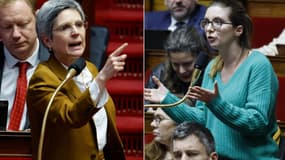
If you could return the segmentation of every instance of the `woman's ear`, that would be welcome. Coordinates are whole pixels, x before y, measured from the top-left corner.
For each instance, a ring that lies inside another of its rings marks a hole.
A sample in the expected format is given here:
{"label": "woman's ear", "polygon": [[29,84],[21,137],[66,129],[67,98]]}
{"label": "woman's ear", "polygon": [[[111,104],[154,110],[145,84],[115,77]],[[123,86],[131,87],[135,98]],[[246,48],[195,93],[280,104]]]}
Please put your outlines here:
{"label": "woman's ear", "polygon": [[218,156],[217,152],[212,152],[210,155],[210,159],[213,160],[218,160]]}
{"label": "woman's ear", "polygon": [[243,32],[244,27],[242,25],[238,25],[235,30],[235,35],[239,37]]}
{"label": "woman's ear", "polygon": [[52,49],[51,42],[51,40],[46,36],[41,36],[42,41],[46,47],[50,50]]}

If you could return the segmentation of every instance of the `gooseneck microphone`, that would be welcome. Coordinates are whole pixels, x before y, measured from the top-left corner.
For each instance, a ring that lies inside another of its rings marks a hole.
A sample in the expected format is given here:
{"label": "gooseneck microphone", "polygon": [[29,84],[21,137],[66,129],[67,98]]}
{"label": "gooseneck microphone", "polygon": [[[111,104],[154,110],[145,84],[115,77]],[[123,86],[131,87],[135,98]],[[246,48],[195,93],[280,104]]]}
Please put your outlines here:
{"label": "gooseneck microphone", "polygon": [[82,58],[77,59],[74,63],[69,66],[68,70],[68,74],[67,74],[65,79],[69,79],[74,77],[75,76],[79,75],[84,68],[85,68],[86,64],[85,59],[81,57]]}
{"label": "gooseneck microphone", "polygon": [[[198,81],[200,77],[202,71],[206,66],[208,64],[209,58],[208,54],[203,52],[200,52],[195,62],[194,66],[194,70],[192,74],[191,81],[189,87],[189,88],[192,87],[197,84]],[[145,104],[144,107],[147,108],[163,108],[176,106],[181,103],[184,102],[187,97],[187,93],[186,93],[183,98],[178,101],[174,103],[168,104]]]}
{"label": "gooseneck microphone", "polygon": [[201,52],[198,57],[194,65],[194,70],[192,74],[190,86],[191,87],[197,84],[198,81],[200,77],[200,75],[202,71],[206,66],[208,64],[209,58],[208,54],[207,54],[203,52]]}
{"label": "gooseneck microphone", "polygon": [[79,75],[85,67],[86,65],[85,59],[81,57],[82,58],[77,59],[74,63],[69,66],[68,71],[68,72],[65,78],[60,84],[54,92],[51,98],[45,111],[44,117],[43,118],[41,132],[38,148],[38,154],[37,159],[40,160],[42,159],[42,151],[45,134],[46,123],[48,114],[49,111],[52,103],[57,93],[62,87],[64,84],[75,76]]}

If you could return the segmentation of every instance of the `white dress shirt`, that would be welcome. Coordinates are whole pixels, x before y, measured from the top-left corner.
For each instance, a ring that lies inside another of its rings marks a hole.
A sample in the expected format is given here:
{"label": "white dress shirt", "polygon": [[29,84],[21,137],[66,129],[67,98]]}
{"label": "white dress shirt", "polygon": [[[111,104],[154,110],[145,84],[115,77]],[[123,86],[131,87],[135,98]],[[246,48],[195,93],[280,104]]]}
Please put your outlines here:
{"label": "white dress shirt", "polygon": [[86,66],[81,73],[77,76],[73,78],[73,79],[81,91],[82,92],[84,92],[88,88],[91,95],[91,99],[93,100],[94,104],[97,108],[102,108],[93,116],[93,120],[95,124],[97,136],[98,150],[102,151],[107,142],[107,136],[106,138],[107,132],[107,123],[108,125],[107,114],[105,109],[103,106],[107,103],[108,99],[108,93],[106,89],[105,88],[99,96],[100,91],[98,86],[91,73]]}
{"label": "white dress shirt", "polygon": [[[168,30],[173,31],[177,28],[176,23],[178,22],[175,18],[171,17],[171,23],[169,27],[168,26]],[[188,19],[184,20],[185,24],[189,23],[188,22]]]}

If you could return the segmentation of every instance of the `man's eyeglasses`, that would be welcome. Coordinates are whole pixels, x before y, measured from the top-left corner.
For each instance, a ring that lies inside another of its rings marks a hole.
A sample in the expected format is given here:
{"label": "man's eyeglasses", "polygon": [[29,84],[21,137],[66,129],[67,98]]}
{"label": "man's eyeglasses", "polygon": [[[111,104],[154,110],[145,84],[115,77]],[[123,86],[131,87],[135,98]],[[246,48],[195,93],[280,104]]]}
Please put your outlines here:
{"label": "man's eyeglasses", "polygon": [[211,21],[208,19],[202,19],[200,22],[200,27],[205,30],[208,26],[210,23],[214,29],[220,29],[223,24],[231,24],[232,26],[232,23],[228,22],[226,22],[223,20],[219,18],[215,18]]}

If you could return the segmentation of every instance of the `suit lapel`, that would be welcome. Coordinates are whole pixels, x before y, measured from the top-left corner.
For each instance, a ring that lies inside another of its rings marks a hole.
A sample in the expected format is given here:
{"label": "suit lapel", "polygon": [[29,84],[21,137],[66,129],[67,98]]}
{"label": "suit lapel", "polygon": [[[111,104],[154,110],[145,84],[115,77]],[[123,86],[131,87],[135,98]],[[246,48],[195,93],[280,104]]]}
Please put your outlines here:
{"label": "suit lapel", "polygon": [[168,30],[168,28],[171,24],[171,16],[170,12],[165,12],[165,13],[160,24],[161,24],[161,26],[164,30]]}
{"label": "suit lapel", "polygon": [[[50,68],[59,79],[62,82],[65,78],[68,72],[62,65],[61,63],[56,60],[54,56],[51,56],[51,57],[48,62],[48,64]],[[63,87],[62,89],[65,90],[67,95],[72,98],[72,100],[79,98],[81,96],[81,92],[79,88],[77,86],[73,80],[69,80]]]}

